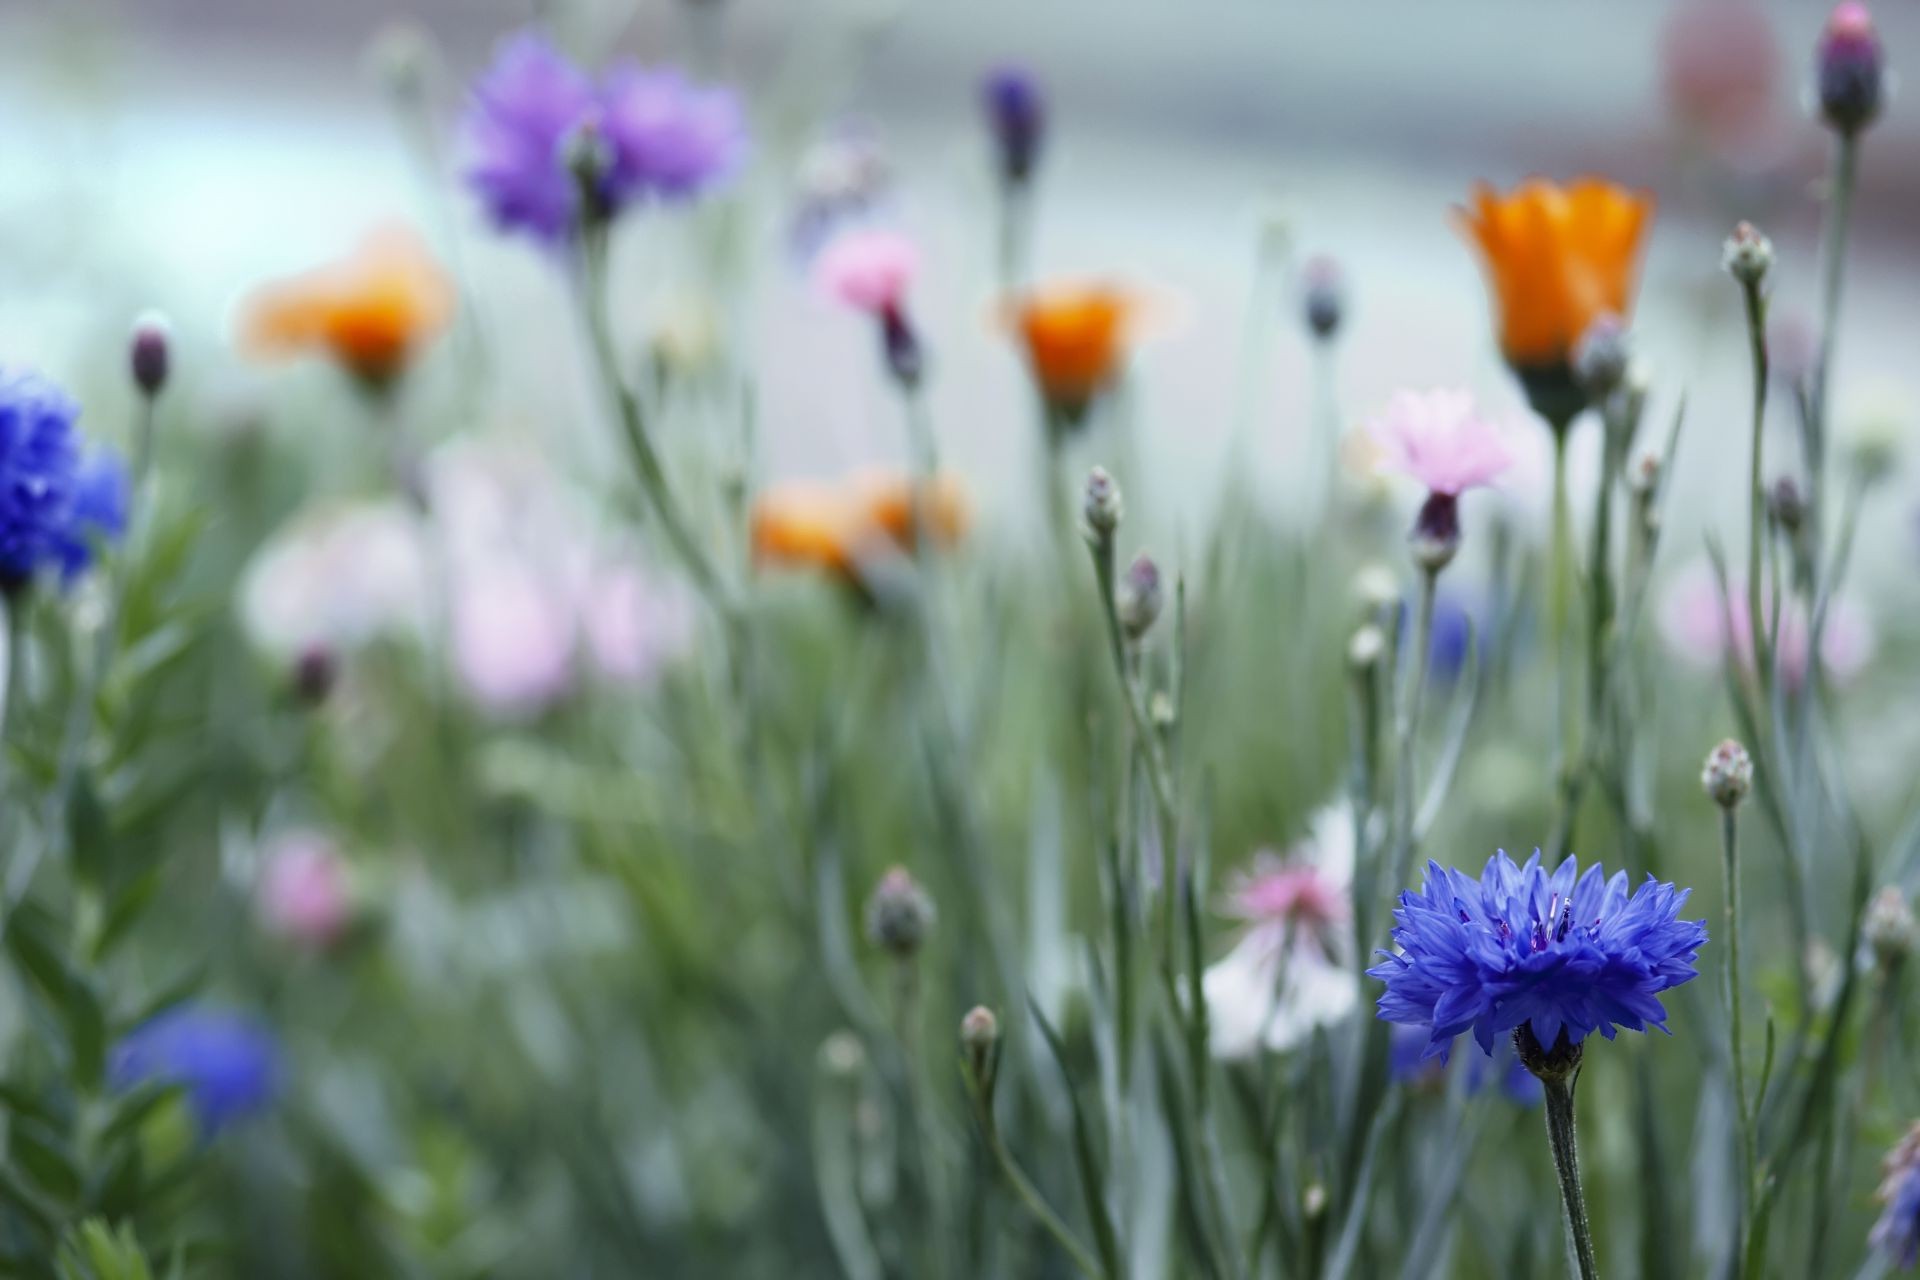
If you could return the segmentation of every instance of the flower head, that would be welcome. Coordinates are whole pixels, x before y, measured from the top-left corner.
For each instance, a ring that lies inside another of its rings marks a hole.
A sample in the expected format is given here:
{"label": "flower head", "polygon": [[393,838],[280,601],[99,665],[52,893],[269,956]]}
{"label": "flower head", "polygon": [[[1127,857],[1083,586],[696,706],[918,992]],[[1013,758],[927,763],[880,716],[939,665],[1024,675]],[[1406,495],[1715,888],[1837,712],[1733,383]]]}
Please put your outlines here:
{"label": "flower head", "polygon": [[1885,78],[1884,49],[1867,6],[1855,0],[1846,0],[1835,7],[1821,36],[1816,55],[1817,96],[1823,117],[1840,134],[1852,135],[1876,119],[1882,105]]}
{"label": "flower head", "polygon": [[[863,563],[875,557],[910,553],[918,542],[949,546],[963,535],[970,520],[965,492],[955,477],[937,475],[924,493],[916,495],[914,480],[898,472],[867,472],[837,484],[791,483],[768,489],[756,498],[751,513],[751,539],[756,562],[825,569],[856,585],[863,577]],[[916,523],[916,514],[925,520],[924,540]]]}
{"label": "flower head", "polygon": [[1007,304],[1007,319],[1023,347],[1036,384],[1050,407],[1069,418],[1079,418],[1098,395],[1120,376],[1142,311],[1141,298],[1128,290],[1107,283],[1056,284],[1031,291]]}
{"label": "flower head", "polygon": [[1008,65],[996,68],[987,75],[982,84],[982,100],[991,132],[997,147],[1000,171],[1003,181],[1012,184],[1024,183],[1031,177],[1045,133],[1046,103],[1038,82],[1032,74],[1023,68]]}
{"label": "flower head", "polygon": [[281,833],[266,850],[255,892],[255,911],[262,925],[271,933],[308,946],[324,947],[339,939],[351,921],[354,907],[348,871],[331,839],[315,831],[300,830]]}
{"label": "flower head", "polygon": [[0,587],[10,591],[26,585],[45,567],[54,563],[66,567],[72,559],[81,464],[78,404],[58,385],[36,373],[0,371]]}
{"label": "flower head", "polygon": [[696,86],[675,69],[649,71],[627,63],[613,67],[599,84],[540,36],[524,32],[503,43],[493,63],[475,85],[462,125],[469,159],[465,175],[496,225],[553,244],[568,239],[580,218],[582,181],[567,160],[574,141],[590,129],[607,149],[597,179],[596,212],[608,216],[643,198],[670,199],[694,196],[733,173],[745,151],[744,117],[737,97],[727,89]]}
{"label": "flower head", "polygon": [[444,330],[452,318],[454,297],[450,281],[417,236],[402,228],[389,228],[367,237],[350,257],[317,270],[261,288],[245,304],[241,328],[242,347],[258,357],[273,358],[312,353],[325,354],[368,385],[385,385],[405,370],[421,349]]}
{"label": "flower head", "polygon": [[1869,1243],[1895,1265],[1910,1269],[1920,1262],[1920,1124],[1916,1124],[1887,1155],[1883,1163],[1883,1179],[1875,1195],[1884,1207],[1869,1236]]}
{"label": "flower head", "polygon": [[1470,207],[1456,209],[1456,222],[1478,248],[1494,299],[1498,337],[1503,356],[1518,369],[1565,366],[1575,344],[1601,314],[1630,315],[1635,272],[1652,206],[1651,197],[1599,179],[1583,178],[1564,186],[1532,177],[1504,196],[1482,183],[1473,192]]}
{"label": "flower head", "polygon": [[110,1073],[115,1087],[125,1089],[152,1079],[182,1086],[203,1135],[212,1136],[230,1124],[266,1108],[278,1091],[281,1074],[280,1053],[274,1037],[263,1025],[240,1013],[205,1004],[186,1004],[162,1012],[129,1033],[114,1050]]}
{"label": "flower head", "polygon": [[1336,806],[1315,816],[1308,837],[1283,856],[1262,851],[1233,883],[1221,912],[1245,923],[1244,931],[1232,950],[1203,973],[1214,1055],[1225,1058],[1243,1058],[1263,1047],[1279,1053],[1295,1047],[1319,1028],[1345,1018],[1357,1001],[1350,928],[1353,845],[1351,818]]}
{"label": "flower head", "polygon": [[1464,390],[1437,389],[1425,392],[1401,391],[1392,398],[1385,412],[1368,427],[1380,452],[1380,468],[1410,476],[1433,493],[1454,496],[1491,483],[1514,462],[1503,430],[1477,412],[1471,394]]}
{"label": "flower head", "polygon": [[1597,863],[1582,876],[1572,856],[1549,875],[1537,854],[1518,866],[1503,851],[1493,855],[1478,880],[1431,862],[1422,889],[1402,893],[1392,936],[1400,948],[1367,973],[1387,985],[1379,1001],[1380,1018],[1427,1029],[1429,1056],[1447,1052],[1456,1036],[1470,1030],[1483,1050],[1491,1053],[1496,1037],[1526,1025],[1540,1045],[1552,1050],[1562,1035],[1576,1048],[1594,1031],[1611,1040],[1620,1026],[1643,1032],[1648,1024],[1665,1028],[1665,1011],[1657,995],[1698,975],[1692,961],[1706,938],[1704,923],[1677,919],[1688,892],[1650,878],[1630,894],[1625,871],[1607,879]]}
{"label": "flower head", "polygon": [[899,232],[882,228],[857,228],[846,231],[827,244],[814,261],[813,277],[818,289],[824,295],[845,306],[876,315],[899,311],[907,290],[919,270],[919,252],[913,241]]}
{"label": "flower head", "polygon": [[868,898],[865,909],[866,934],[871,942],[899,958],[910,958],[918,951],[936,920],[936,909],[931,896],[905,868],[896,866],[886,872]]}

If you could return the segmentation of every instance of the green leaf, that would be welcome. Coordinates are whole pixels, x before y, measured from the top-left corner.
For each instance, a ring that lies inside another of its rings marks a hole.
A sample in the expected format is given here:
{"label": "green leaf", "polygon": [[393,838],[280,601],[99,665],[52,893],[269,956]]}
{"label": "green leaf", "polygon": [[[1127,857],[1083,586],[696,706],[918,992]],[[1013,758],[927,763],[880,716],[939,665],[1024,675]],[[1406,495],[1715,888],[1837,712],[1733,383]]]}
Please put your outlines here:
{"label": "green leaf", "polygon": [[65,1139],[56,1131],[35,1121],[22,1119],[15,1122],[8,1134],[8,1154],[10,1163],[24,1173],[38,1190],[57,1202],[73,1203],[79,1200],[83,1184],[75,1156]]}
{"label": "green leaf", "polygon": [[1064,1044],[1036,1001],[1029,995],[1029,1008],[1059,1068],[1071,1106],[1073,1144],[1087,1213],[1105,1274],[1110,1277],[1122,1276],[1117,1236],[1107,1207],[1104,1176],[1093,1145],[1090,1127],[1068,1066]]}
{"label": "green leaf", "polygon": [[95,964],[105,960],[141,918],[155,897],[162,881],[162,865],[156,864],[143,872],[112,897],[91,950]]}

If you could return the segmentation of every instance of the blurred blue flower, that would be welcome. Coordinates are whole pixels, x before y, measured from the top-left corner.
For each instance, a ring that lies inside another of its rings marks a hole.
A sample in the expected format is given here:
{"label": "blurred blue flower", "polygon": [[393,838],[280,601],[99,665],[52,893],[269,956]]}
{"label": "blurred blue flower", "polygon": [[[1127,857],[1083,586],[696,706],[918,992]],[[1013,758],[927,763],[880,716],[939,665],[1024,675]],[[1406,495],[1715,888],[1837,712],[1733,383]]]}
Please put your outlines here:
{"label": "blurred blue flower", "polygon": [[1490,858],[1479,880],[1431,862],[1422,890],[1402,892],[1392,937],[1401,949],[1367,972],[1387,985],[1379,1001],[1379,1018],[1428,1029],[1427,1057],[1443,1053],[1460,1033],[1471,1030],[1482,1049],[1491,1055],[1497,1036],[1528,1023],[1541,1046],[1552,1050],[1563,1033],[1576,1046],[1595,1030],[1611,1040],[1620,1026],[1642,1031],[1650,1024],[1664,1028],[1666,1014],[1657,995],[1697,976],[1694,957],[1707,938],[1704,922],[1676,919],[1688,892],[1650,878],[1630,895],[1624,871],[1607,880],[1598,863],[1581,876],[1575,858],[1569,857],[1550,875],[1542,869],[1538,852],[1520,867],[1502,851]]}
{"label": "blurred blue flower", "polygon": [[[1429,678],[1440,685],[1449,685],[1460,677],[1467,662],[1470,639],[1483,665],[1488,659],[1499,628],[1493,601],[1484,592],[1443,590],[1436,595],[1428,650]],[[1404,624],[1411,630],[1413,604],[1402,605]]]}
{"label": "blurred blue flower", "polygon": [[0,372],[0,589],[15,590],[29,583],[44,566],[62,558],[71,527],[79,458],[78,404],[53,382],[34,372]]}
{"label": "blurred blue flower", "polygon": [[110,1074],[114,1087],[124,1089],[152,1079],[181,1085],[203,1135],[212,1136],[231,1123],[263,1110],[277,1095],[281,1073],[280,1053],[276,1040],[265,1026],[244,1014],[204,1004],[187,1004],[160,1013],[127,1035],[115,1049]]}
{"label": "blurred blue flower", "polygon": [[71,583],[91,565],[97,541],[117,542],[126,531],[130,482],[127,467],[118,452],[102,448],[88,455],[81,463],[76,474],[69,517],[61,539],[59,554],[63,580]]}
{"label": "blurred blue flower", "polygon": [[552,244],[569,237],[579,213],[579,193],[565,153],[570,140],[585,125],[599,129],[611,153],[600,196],[609,215],[643,197],[674,198],[692,196],[730,175],[745,151],[744,115],[737,96],[727,89],[697,87],[676,70],[647,71],[629,64],[615,67],[599,84],[539,34],[523,33],[504,41],[492,65],[476,83],[462,125],[470,158],[465,176],[500,229],[524,232]]}
{"label": "blurred blue flower", "polygon": [[998,148],[1002,177],[1010,183],[1021,183],[1030,178],[1045,132],[1045,101],[1037,80],[1023,67],[1003,66],[990,71],[983,81],[982,97],[990,128]]}
{"label": "blurred blue flower", "polygon": [[1915,1125],[1885,1158],[1882,1180],[1876,1195],[1885,1207],[1870,1232],[1869,1243],[1896,1266],[1910,1269],[1920,1262],[1920,1125]]}

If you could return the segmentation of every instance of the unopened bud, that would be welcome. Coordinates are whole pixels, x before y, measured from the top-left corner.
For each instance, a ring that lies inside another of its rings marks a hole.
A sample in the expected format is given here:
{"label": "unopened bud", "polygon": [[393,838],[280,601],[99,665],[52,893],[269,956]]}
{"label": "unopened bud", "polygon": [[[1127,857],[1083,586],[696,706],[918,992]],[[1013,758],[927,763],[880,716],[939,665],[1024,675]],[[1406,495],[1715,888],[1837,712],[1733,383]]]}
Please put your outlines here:
{"label": "unopened bud", "polygon": [[1096,465],[1089,472],[1084,492],[1083,513],[1087,528],[1096,538],[1104,539],[1111,536],[1118,527],[1123,513],[1123,503],[1120,489],[1110,474],[1102,467]]}
{"label": "unopened bud", "polygon": [[1796,534],[1800,529],[1806,516],[1806,500],[1798,484],[1792,476],[1783,475],[1777,478],[1767,491],[1767,511],[1770,518],[1780,529],[1790,535]]}
{"label": "unopened bud", "polygon": [[1726,739],[1716,746],[1707,755],[1701,775],[1702,786],[1711,800],[1724,809],[1730,810],[1738,806],[1750,792],[1753,778],[1753,767],[1751,759],[1744,747],[1736,740]]}
{"label": "unopened bud", "polygon": [[1591,398],[1597,401],[1609,395],[1625,381],[1631,361],[1629,335],[1625,323],[1616,315],[1609,313],[1598,317],[1580,338],[1573,353],[1573,374]]}
{"label": "unopened bud", "polygon": [[996,1073],[1000,1029],[996,1015],[986,1006],[976,1006],[963,1017],[960,1027],[960,1038],[964,1059],[971,1083],[982,1098],[990,1100]]}
{"label": "unopened bud", "polygon": [[1862,937],[1873,958],[1884,968],[1891,968],[1905,959],[1920,940],[1920,927],[1906,896],[1898,886],[1888,885],[1877,891],[1869,902],[1862,921]]}
{"label": "unopened bud", "polygon": [[1376,624],[1369,622],[1357,628],[1350,639],[1347,652],[1349,666],[1358,673],[1367,674],[1374,670],[1382,658],[1385,648],[1385,636],[1383,630]]}
{"label": "unopened bud", "polygon": [[1177,722],[1177,712],[1171,696],[1164,690],[1156,690],[1149,701],[1149,717],[1155,728],[1163,732],[1171,729]]}
{"label": "unopened bud", "polygon": [[1164,594],[1160,571],[1150,556],[1143,552],[1135,558],[1115,588],[1115,609],[1122,630],[1130,640],[1139,641],[1151,628],[1162,610]]}
{"label": "unopened bud", "polygon": [[849,1030],[842,1029],[827,1036],[821,1043],[818,1054],[820,1068],[831,1078],[850,1081],[858,1075],[865,1063],[865,1050],[858,1036]]}
{"label": "unopened bud", "polygon": [[169,377],[172,333],[171,324],[163,314],[150,311],[142,315],[133,326],[129,348],[129,362],[133,381],[142,393],[150,398],[156,396],[163,388]]}
{"label": "unopened bud", "polygon": [[1828,124],[1843,135],[1854,135],[1875,119],[1882,106],[1885,84],[1884,49],[1866,5],[1849,0],[1833,9],[1817,47],[1816,62],[1817,95],[1821,114]]}
{"label": "unopened bud", "polygon": [[1433,491],[1419,511],[1409,539],[1415,561],[1427,573],[1436,574],[1453,560],[1459,548],[1461,539],[1457,495]]}
{"label": "unopened bud", "polygon": [[984,81],[982,96],[990,131],[996,146],[1001,177],[1008,185],[1023,185],[1031,178],[1045,134],[1046,104],[1038,81],[1025,69],[1009,66],[994,70]]}
{"label": "unopened bud", "polygon": [[339,670],[338,660],[332,649],[324,644],[315,643],[302,650],[296,659],[292,674],[292,685],[295,696],[305,705],[316,706],[326,701],[338,680]]}
{"label": "unopened bud", "polygon": [[1323,1215],[1328,1207],[1329,1195],[1326,1185],[1317,1179],[1308,1184],[1302,1194],[1302,1210],[1307,1219],[1317,1219]]}
{"label": "unopened bud", "polygon": [[1356,575],[1354,581],[1355,594],[1365,612],[1370,615],[1381,615],[1398,608],[1401,602],[1402,590],[1399,578],[1385,565],[1374,563],[1363,567]]}
{"label": "unopened bud", "polygon": [[909,959],[918,951],[935,922],[936,912],[932,898],[904,867],[894,867],[885,873],[868,899],[865,911],[866,933],[872,943],[901,959]]}
{"label": "unopened bud", "polygon": [[1303,274],[1304,312],[1309,329],[1315,337],[1324,341],[1336,335],[1344,317],[1346,294],[1344,275],[1337,261],[1327,256],[1316,256],[1306,264]]}
{"label": "unopened bud", "polygon": [[1629,464],[1626,470],[1626,482],[1630,492],[1638,499],[1649,498],[1658,490],[1664,467],[1661,455],[1649,449],[1637,455]]}
{"label": "unopened bud", "polygon": [[1770,240],[1749,222],[1739,222],[1723,244],[1723,266],[1742,286],[1756,288],[1765,280],[1773,265],[1774,253]]}

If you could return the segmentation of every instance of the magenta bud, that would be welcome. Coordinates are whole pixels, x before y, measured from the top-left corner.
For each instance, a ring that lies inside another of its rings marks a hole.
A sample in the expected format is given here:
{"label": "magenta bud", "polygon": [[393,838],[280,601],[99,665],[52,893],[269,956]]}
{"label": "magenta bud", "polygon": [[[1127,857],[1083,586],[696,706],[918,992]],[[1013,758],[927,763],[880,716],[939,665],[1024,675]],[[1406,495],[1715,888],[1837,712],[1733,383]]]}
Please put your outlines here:
{"label": "magenta bud", "polygon": [[1857,134],[1879,114],[1884,94],[1885,69],[1884,49],[1867,7],[1856,0],[1846,0],[1834,9],[1819,40],[1816,59],[1817,96],[1822,117],[1837,131],[1845,135]]}

